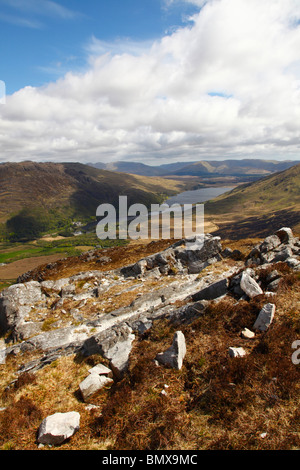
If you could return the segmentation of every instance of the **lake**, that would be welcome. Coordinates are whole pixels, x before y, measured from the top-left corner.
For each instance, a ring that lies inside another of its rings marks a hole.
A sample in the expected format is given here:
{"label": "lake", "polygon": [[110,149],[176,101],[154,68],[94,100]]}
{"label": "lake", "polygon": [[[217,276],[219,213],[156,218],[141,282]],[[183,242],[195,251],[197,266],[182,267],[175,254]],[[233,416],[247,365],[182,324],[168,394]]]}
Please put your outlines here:
{"label": "lake", "polygon": [[225,193],[233,189],[233,187],[210,187],[206,188],[202,188],[197,190],[186,191],[179,194],[171,197],[164,202],[169,205],[169,206],[176,203],[183,204],[191,204],[202,203],[215,198],[220,195]]}

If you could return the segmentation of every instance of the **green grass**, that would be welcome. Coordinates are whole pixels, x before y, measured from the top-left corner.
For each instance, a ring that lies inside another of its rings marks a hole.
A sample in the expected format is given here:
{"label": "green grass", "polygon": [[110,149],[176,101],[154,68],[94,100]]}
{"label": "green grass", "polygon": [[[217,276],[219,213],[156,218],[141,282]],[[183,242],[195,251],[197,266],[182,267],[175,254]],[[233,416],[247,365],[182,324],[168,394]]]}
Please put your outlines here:
{"label": "green grass", "polygon": [[59,253],[70,256],[75,256],[81,253],[73,247],[44,247],[28,245],[28,248],[22,249],[18,249],[18,244],[12,252],[11,247],[9,252],[4,252],[0,253],[0,263],[9,263],[23,259],[28,258],[42,256],[46,256]]}
{"label": "green grass", "polygon": [[0,245],[0,263],[11,263],[22,259],[40,256],[47,256],[57,254],[62,254],[62,257],[79,256],[82,252],[82,250],[76,248],[82,246],[100,248],[98,249],[124,245],[128,242],[125,240],[99,240],[95,233],[88,233],[80,236],[50,241],[46,241],[42,239],[37,240],[35,245],[31,242],[25,243],[8,243]]}

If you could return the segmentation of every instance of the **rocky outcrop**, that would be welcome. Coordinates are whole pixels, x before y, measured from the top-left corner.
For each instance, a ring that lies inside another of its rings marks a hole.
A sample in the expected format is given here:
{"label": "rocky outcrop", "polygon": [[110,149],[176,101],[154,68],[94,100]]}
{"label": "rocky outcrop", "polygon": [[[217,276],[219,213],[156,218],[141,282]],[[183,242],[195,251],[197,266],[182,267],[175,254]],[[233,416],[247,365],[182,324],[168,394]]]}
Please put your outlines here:
{"label": "rocky outcrop", "polygon": [[[133,344],[137,337],[145,333],[158,318],[166,318],[179,326],[203,315],[210,302],[217,302],[225,296],[248,301],[263,294],[274,295],[281,279],[280,270],[276,269],[276,259],[293,254],[293,264],[289,256],[285,262],[293,269],[298,271],[300,244],[290,229],[283,228],[260,243],[247,257],[246,262],[236,259],[220,270],[212,268],[218,261],[232,255],[222,249],[220,238],[208,235],[201,239],[181,240],[162,252],[154,254],[120,270],[80,272],[73,276],[53,281],[32,281],[11,286],[0,293],[0,326],[6,342],[0,348],[0,359],[3,364],[8,354],[17,354],[29,351],[41,351],[40,357],[23,365],[20,371],[36,371],[63,355],[80,353],[86,356],[97,354],[108,361],[114,380],[119,380],[127,371]],[[269,328],[275,312],[266,305],[253,328],[257,332],[264,332]],[[162,353],[161,358],[170,358],[169,365],[174,360],[178,337],[168,352]],[[118,298],[132,296],[130,302],[117,308],[109,308]],[[89,377],[84,387],[93,389],[101,386],[98,373],[98,379]],[[266,287],[261,284],[258,271],[272,266],[265,277]],[[204,267],[209,268],[202,274]]]}
{"label": "rocky outcrop", "polygon": [[186,240],[181,240],[162,252],[152,255],[133,264],[125,267],[121,269],[121,274],[127,277],[131,277],[143,276],[156,268],[156,273],[167,274],[174,274],[174,272],[179,272],[186,271],[190,274],[195,274],[199,273],[208,266],[216,262],[221,259],[222,246],[220,241],[220,237],[214,237],[210,235],[206,235],[203,237],[196,237]]}
{"label": "rocky outcrop", "polygon": [[247,266],[259,265],[263,265],[267,263],[274,263],[282,261],[294,268],[300,269],[300,263],[299,259],[300,251],[300,242],[298,237],[294,237],[292,230],[289,228],[283,227],[275,233],[265,238],[263,242],[256,246],[250,253],[246,261]]}

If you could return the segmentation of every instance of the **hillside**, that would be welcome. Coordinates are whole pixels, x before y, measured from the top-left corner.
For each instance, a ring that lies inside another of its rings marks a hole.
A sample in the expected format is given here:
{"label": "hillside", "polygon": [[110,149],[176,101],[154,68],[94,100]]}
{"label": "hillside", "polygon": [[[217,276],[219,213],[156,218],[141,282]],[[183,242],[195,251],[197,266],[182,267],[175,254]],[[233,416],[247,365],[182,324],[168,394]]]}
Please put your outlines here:
{"label": "hillside", "polygon": [[271,230],[275,230],[284,225],[291,226],[298,232],[300,228],[300,166],[299,164],[286,170],[264,178],[252,183],[245,184],[234,189],[230,192],[220,196],[213,200],[205,203],[205,212],[208,219],[214,221],[220,228],[219,233],[232,239],[238,239],[242,236],[263,236]]}
{"label": "hillside", "polygon": [[299,450],[299,361],[300,242],[287,227],[263,239],[253,239],[232,243],[207,234],[203,246],[192,249],[187,240],[155,242],[87,252],[76,258],[63,259],[27,273],[0,295],[0,450],[58,450],[155,451],[188,450],[195,455],[201,450]]}
{"label": "hillside", "polygon": [[186,184],[173,180],[165,180],[158,178],[150,178],[133,175],[127,175],[94,168],[78,163],[45,163],[23,162],[21,163],[5,163],[0,165],[0,222],[4,222],[10,217],[20,212],[24,207],[35,208],[40,208],[47,212],[51,210],[56,214],[66,217],[82,217],[86,219],[95,215],[98,205],[105,202],[117,204],[119,195],[127,195],[129,204],[139,202],[147,205],[159,202],[166,196],[175,194],[186,188]]}

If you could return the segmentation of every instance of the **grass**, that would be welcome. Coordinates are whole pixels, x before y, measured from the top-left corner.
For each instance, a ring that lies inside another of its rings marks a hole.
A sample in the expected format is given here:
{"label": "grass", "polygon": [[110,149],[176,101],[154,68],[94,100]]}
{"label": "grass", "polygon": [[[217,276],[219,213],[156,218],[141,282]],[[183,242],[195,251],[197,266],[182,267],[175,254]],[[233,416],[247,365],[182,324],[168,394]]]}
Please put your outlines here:
{"label": "grass", "polygon": [[95,233],[90,233],[79,236],[50,241],[45,241],[42,239],[37,240],[35,243],[29,242],[25,244],[15,243],[4,244],[0,245],[0,263],[9,263],[27,258],[53,255],[62,253],[62,257],[67,256],[77,256],[81,254],[82,249],[95,247],[104,248],[125,245],[127,241],[119,240],[99,240]]}

